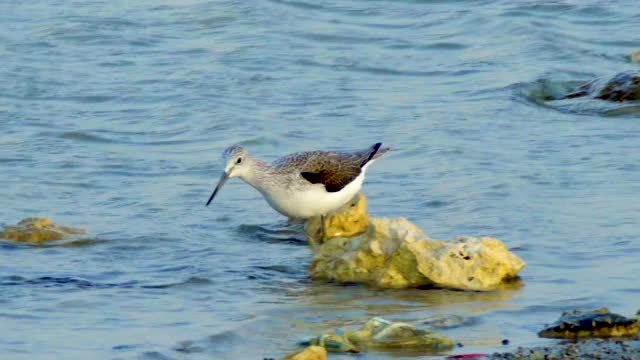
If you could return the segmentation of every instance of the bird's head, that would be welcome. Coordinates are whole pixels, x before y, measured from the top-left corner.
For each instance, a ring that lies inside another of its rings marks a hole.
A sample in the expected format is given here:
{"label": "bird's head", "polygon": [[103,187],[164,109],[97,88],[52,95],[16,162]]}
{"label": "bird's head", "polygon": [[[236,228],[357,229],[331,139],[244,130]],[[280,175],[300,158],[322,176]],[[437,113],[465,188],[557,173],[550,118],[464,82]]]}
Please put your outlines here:
{"label": "bird's head", "polygon": [[234,177],[243,177],[249,172],[248,163],[250,160],[250,155],[245,149],[238,145],[232,145],[224,150],[223,154],[223,158],[225,161],[225,169],[220,179],[206,205],[209,205],[217,193],[228,179]]}
{"label": "bird's head", "polygon": [[238,176],[241,177],[246,173],[248,169],[246,165],[250,156],[248,152],[242,147],[238,145],[232,145],[226,149],[223,153],[223,158],[226,164],[224,172],[226,173],[229,178]]}

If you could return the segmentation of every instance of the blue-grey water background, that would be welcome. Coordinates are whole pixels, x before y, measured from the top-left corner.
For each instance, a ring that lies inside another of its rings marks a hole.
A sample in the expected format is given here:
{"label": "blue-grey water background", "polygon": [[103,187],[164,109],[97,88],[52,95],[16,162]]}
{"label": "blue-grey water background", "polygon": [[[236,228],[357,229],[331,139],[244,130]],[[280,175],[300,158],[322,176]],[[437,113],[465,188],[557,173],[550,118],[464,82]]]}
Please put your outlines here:
{"label": "blue-grey water background", "polygon": [[[24,246],[0,241],[0,358],[5,359],[253,359],[284,356],[307,337],[339,327],[356,327],[374,315],[418,324],[436,315],[455,314],[475,320],[444,333],[467,346],[437,356],[469,352],[490,352],[554,342],[537,338],[536,332],[566,309],[604,307],[629,316],[640,307],[640,246],[638,222],[640,215],[640,117],[637,105],[584,101],[543,101],[548,96],[592,78],[640,68],[627,59],[632,50],[640,49],[640,9],[635,1],[322,1],[300,0],[242,1],[167,0],[163,1],[50,1],[3,1],[0,6],[0,223],[8,225],[30,216],[51,217],[56,223],[86,228],[98,242],[63,246]],[[229,182],[211,207],[203,207],[222,169],[220,153],[229,144],[240,143],[265,160],[308,149],[361,149],[380,140],[395,150],[370,168],[365,187],[373,216],[407,216],[433,238],[450,239],[457,235],[498,237],[527,262],[520,289],[482,293],[435,290],[380,290],[310,281],[307,272],[311,254],[302,237],[262,200],[257,192],[238,180]],[[405,356],[397,353],[367,353],[358,359],[390,359]],[[178,350],[180,341],[193,341],[187,352]]]}

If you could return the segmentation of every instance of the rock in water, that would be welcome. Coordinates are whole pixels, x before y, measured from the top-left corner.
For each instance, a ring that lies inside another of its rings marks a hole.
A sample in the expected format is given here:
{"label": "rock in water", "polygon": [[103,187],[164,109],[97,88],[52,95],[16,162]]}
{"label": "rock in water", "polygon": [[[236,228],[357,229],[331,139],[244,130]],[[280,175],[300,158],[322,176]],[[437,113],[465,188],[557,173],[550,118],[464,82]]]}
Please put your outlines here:
{"label": "rock in water", "polygon": [[632,62],[636,62],[640,63],[640,50],[635,50],[637,51],[633,51],[630,56]]}
{"label": "rock in water", "polygon": [[302,350],[292,354],[282,359],[283,360],[327,360],[327,351],[323,347],[319,346],[310,346]]}
{"label": "rock in water", "polygon": [[305,227],[310,239],[318,240],[311,245],[320,245],[326,239],[338,237],[351,237],[366,232],[369,225],[369,218],[367,210],[367,199],[360,193],[349,202],[335,212],[330,216],[325,217],[324,224],[324,239],[319,238],[322,235],[320,217],[311,219],[307,222]]}
{"label": "rock in water", "polygon": [[[414,224],[403,218],[372,218],[365,228],[361,221],[353,221],[355,229],[350,229],[346,226],[349,222],[340,222],[339,228],[342,233],[351,233],[360,234],[350,237],[341,236],[330,238],[322,243],[315,238],[319,222],[307,224],[307,232],[314,254],[310,269],[311,278],[343,282],[359,282],[386,288],[400,288],[430,286],[466,290],[493,290],[506,280],[517,277],[518,272],[525,266],[524,261],[514,254],[499,240],[487,237],[480,238],[460,237],[451,242],[430,239]],[[325,223],[327,234],[338,232],[332,227],[339,222],[332,222],[333,216],[337,216],[344,219],[368,219],[366,206],[347,206],[335,215],[328,217]],[[361,214],[344,214],[354,211]]]}
{"label": "rock in water", "polygon": [[616,74],[613,78],[599,78],[585,84],[573,92],[566,95],[563,99],[568,99],[588,96],[597,99],[613,101],[619,102],[628,101],[640,100],[640,73],[632,71],[629,71]]}
{"label": "rock in water", "polygon": [[344,331],[338,328],[334,334],[324,334],[310,340],[311,345],[321,346],[330,352],[339,353],[367,351],[427,352],[431,353],[449,350],[456,344],[448,338],[434,331],[418,329],[413,325],[405,323],[393,322],[380,318],[373,318],[365,323],[360,329],[353,331]]}
{"label": "rock in water", "polygon": [[640,327],[638,319],[631,319],[614,313],[610,313],[607,308],[601,308],[596,310],[590,311],[575,310],[568,312],[564,312],[558,320],[538,333],[539,337],[552,338],[566,338],[570,339],[594,337],[615,337],[632,336],[638,334]]}
{"label": "rock in water", "polygon": [[454,347],[455,343],[450,339],[434,331],[430,330],[417,329],[414,325],[398,322],[393,322],[380,318],[373,318],[366,323],[360,330],[345,332],[345,336],[353,343],[360,348],[370,350],[387,351],[391,350],[398,351],[411,351],[434,352],[445,351]]}
{"label": "rock in water", "polygon": [[44,218],[26,218],[14,226],[7,226],[4,231],[0,233],[0,238],[21,242],[34,243],[40,243],[57,240],[74,235],[87,234],[84,230],[78,228],[56,225],[50,219]]}
{"label": "rock in water", "polygon": [[495,353],[486,357],[486,360],[530,360],[537,359],[541,360],[545,359],[554,360],[579,360],[586,359],[593,360],[597,359],[604,360],[636,360],[640,359],[640,341],[631,340],[625,341],[610,339],[605,340],[601,339],[587,339],[576,342],[561,342],[556,344],[533,347],[534,348],[519,347],[511,352],[501,353]]}
{"label": "rock in water", "polygon": [[487,290],[494,289],[506,280],[515,278],[520,270],[525,267],[525,262],[510,251],[500,240],[488,237],[477,238],[471,237],[458,237],[452,243],[447,243],[436,240],[429,240],[435,244],[439,245],[435,252],[429,252],[433,245],[427,245],[428,240],[423,240],[410,245],[409,248],[418,260],[418,270],[432,281],[438,287],[469,290]]}
{"label": "rock in water", "polygon": [[325,334],[317,337],[311,340],[310,344],[315,346],[319,346],[330,352],[343,353],[343,352],[356,353],[360,352],[355,345],[351,343],[349,339],[342,335],[338,334]]}

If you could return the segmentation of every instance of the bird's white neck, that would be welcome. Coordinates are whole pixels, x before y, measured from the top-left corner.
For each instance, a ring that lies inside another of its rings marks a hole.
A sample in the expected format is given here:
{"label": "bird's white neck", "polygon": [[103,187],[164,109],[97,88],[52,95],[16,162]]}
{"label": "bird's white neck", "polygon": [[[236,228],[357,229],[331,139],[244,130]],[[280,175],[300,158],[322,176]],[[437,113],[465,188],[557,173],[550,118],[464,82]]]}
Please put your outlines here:
{"label": "bird's white neck", "polygon": [[247,183],[263,194],[263,195],[270,190],[274,176],[277,176],[277,173],[270,164],[255,158],[246,158],[247,163],[245,164],[246,170],[239,174],[240,178]]}

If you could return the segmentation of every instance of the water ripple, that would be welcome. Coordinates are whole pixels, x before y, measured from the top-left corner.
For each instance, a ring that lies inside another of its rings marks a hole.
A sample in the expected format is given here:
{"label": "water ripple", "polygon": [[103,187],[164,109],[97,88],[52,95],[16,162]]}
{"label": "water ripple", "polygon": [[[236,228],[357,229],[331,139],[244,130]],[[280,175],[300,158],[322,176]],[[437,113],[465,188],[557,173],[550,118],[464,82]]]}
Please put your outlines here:
{"label": "water ripple", "polygon": [[29,278],[18,276],[10,276],[8,277],[0,278],[0,286],[33,286],[45,288],[72,288],[84,290],[117,288],[128,289],[136,288],[153,289],[184,288],[188,288],[194,286],[206,286],[212,284],[211,279],[194,276],[182,281],[169,283],[153,284],[145,284],[135,280],[119,283],[99,282],[73,277],[58,277],[46,276],[35,278]]}
{"label": "water ripple", "polygon": [[238,233],[250,239],[254,239],[260,241],[274,243],[282,243],[305,246],[307,243],[303,230],[300,226],[292,226],[288,228],[275,228],[256,225],[249,225],[243,224],[238,227]]}

